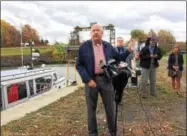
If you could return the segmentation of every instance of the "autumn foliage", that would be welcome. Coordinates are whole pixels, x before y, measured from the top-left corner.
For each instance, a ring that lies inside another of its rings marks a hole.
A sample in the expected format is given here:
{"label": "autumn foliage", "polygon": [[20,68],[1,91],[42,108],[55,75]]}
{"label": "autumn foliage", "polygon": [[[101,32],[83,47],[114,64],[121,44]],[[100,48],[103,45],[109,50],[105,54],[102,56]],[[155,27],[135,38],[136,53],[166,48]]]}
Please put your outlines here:
{"label": "autumn foliage", "polygon": [[[12,25],[4,20],[1,20],[1,32],[2,30],[1,37],[1,47],[20,47],[21,45],[21,34],[20,30],[18,30]],[[46,43],[45,46],[48,42],[48,40],[44,40],[45,42],[43,43],[42,44],[38,33],[36,29],[32,28],[29,24],[26,24],[22,26],[22,42],[25,43],[30,41],[34,41],[35,45],[35,46],[44,45],[44,43]],[[20,26],[21,28],[21,25]]]}
{"label": "autumn foliage", "polygon": [[145,41],[147,38],[148,37],[154,36],[157,37],[160,48],[166,53],[166,52],[171,51],[172,47],[176,44],[178,44],[181,48],[182,50],[186,50],[186,43],[184,42],[179,42],[179,41],[177,42],[173,34],[169,31],[165,29],[160,29],[157,34],[153,29],[149,29],[151,30],[147,33],[143,31],[145,30],[137,29],[135,29],[131,31],[131,37],[137,39],[139,41],[145,42]]}
{"label": "autumn foliage", "polygon": [[13,26],[7,22],[3,20],[1,20],[1,32],[2,30],[1,37],[1,46],[4,47],[15,47],[20,45],[20,32]]}
{"label": "autumn foliage", "polygon": [[29,25],[27,24],[25,25],[24,25],[22,29],[22,33],[23,41],[24,43],[29,41],[30,40],[34,41],[36,43],[34,44],[39,44],[40,43],[39,36],[36,30]]}

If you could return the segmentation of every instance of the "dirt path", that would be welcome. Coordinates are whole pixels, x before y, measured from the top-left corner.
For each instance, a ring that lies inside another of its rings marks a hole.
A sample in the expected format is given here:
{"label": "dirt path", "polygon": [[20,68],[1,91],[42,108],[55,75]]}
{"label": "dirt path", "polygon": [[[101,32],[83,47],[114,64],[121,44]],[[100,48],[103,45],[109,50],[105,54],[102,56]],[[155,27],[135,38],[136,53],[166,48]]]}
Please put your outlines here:
{"label": "dirt path", "polygon": [[[81,89],[66,97],[62,98],[58,101],[51,104],[35,112],[27,114],[26,116],[16,121],[13,121],[2,127],[2,136],[66,136],[87,136],[86,110],[85,100],[84,93],[82,89]],[[151,122],[151,126],[156,136],[175,136],[182,135],[184,136],[186,132],[185,127],[186,122],[185,121],[185,100],[183,97],[179,97],[172,93],[170,93],[166,90],[160,87],[161,93],[159,98],[150,97],[146,100],[142,100],[142,102]],[[146,121],[145,114],[142,109],[137,94],[137,90],[126,90],[123,100],[123,112],[122,110],[123,119],[121,116],[122,105],[120,108],[119,106],[118,123],[118,135],[123,136],[122,132],[123,124],[124,123],[125,136],[152,136]],[[105,120],[105,115],[103,107],[100,98],[97,111],[98,127],[100,136],[106,136],[107,132],[107,126]]]}
{"label": "dirt path", "polygon": [[[185,119],[186,115],[186,102],[184,98],[183,97],[179,97],[175,94],[171,93],[164,89],[158,86],[159,90],[160,90],[159,97],[157,98],[150,96],[146,99],[141,100],[151,125],[152,129],[156,136],[170,136],[185,135],[186,133],[186,123]],[[127,89],[129,90],[125,90],[126,94],[123,99],[123,104],[119,107],[118,120],[118,126],[119,136],[123,136],[123,124],[124,126],[125,136],[152,136],[152,133],[150,131],[145,113],[142,108],[138,94],[136,89]],[[101,106],[100,104],[100,109],[98,113],[100,113],[98,115],[100,120],[104,120],[105,119],[105,115],[102,104]],[[107,129],[107,127],[104,128]]]}
{"label": "dirt path", "polygon": [[[181,90],[185,96],[179,96],[172,92],[171,85],[171,79],[167,75],[167,68],[166,66],[167,62],[167,58],[165,58],[160,61],[160,66],[157,70],[157,90],[159,94],[157,98],[150,96],[146,99],[142,101],[143,106],[150,121],[151,126],[156,136],[171,136],[186,135],[186,97],[185,99],[186,93],[186,81],[185,74],[186,76],[186,71],[183,72],[183,76],[181,80]],[[123,128],[124,126],[125,136],[144,136],[148,135],[149,136],[153,135],[150,130],[150,126],[148,126],[148,122],[145,113],[142,108],[142,106],[140,102],[140,98],[138,94],[138,89],[125,89],[125,92],[123,100],[123,105],[119,107],[119,113],[118,118],[119,120],[118,125],[119,131],[119,136],[123,136]],[[102,104],[100,107],[100,111],[98,116],[101,120],[105,120],[105,115]]]}

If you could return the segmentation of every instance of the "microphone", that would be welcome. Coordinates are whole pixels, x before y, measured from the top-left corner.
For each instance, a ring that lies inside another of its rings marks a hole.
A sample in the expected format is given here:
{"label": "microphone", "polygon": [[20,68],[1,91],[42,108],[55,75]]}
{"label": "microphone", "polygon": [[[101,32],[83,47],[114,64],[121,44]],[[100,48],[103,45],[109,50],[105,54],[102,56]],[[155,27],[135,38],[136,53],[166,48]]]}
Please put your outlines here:
{"label": "microphone", "polygon": [[103,61],[104,60],[100,60],[100,64],[99,64],[102,69],[106,67],[106,66]]}
{"label": "microphone", "polygon": [[100,62],[99,66],[103,69],[105,76],[109,81],[110,79],[110,73],[109,75],[107,67],[104,63],[103,60],[100,60]]}

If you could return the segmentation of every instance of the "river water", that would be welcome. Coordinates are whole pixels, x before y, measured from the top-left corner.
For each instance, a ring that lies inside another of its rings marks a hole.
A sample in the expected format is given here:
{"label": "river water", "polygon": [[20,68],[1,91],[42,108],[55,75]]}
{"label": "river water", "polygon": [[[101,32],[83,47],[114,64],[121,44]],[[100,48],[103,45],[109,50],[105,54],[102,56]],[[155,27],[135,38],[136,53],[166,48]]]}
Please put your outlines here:
{"label": "river water", "polygon": [[70,79],[75,80],[80,80],[79,74],[78,74],[77,70],[76,70],[74,65],[73,64],[69,65],[69,71],[68,73],[68,68],[67,64],[57,64],[53,65],[47,65],[47,67],[49,67],[53,69],[57,72],[58,76],[62,76],[67,77],[69,76]]}

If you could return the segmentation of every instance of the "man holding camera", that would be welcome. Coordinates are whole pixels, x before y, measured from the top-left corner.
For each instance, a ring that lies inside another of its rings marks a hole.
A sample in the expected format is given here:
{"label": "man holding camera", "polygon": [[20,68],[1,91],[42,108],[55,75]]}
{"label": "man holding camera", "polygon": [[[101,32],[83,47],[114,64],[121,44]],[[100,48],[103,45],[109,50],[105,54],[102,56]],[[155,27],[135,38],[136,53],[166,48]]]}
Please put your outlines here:
{"label": "man holding camera", "polygon": [[105,108],[107,118],[108,128],[111,136],[116,136],[115,123],[114,100],[114,92],[112,84],[112,82],[106,79],[104,75],[103,71],[100,67],[100,62],[102,61],[107,64],[108,60],[110,59],[114,59],[118,61],[125,60],[130,53],[131,51],[131,47],[133,44],[133,42],[130,42],[127,51],[121,55],[119,55],[111,44],[107,42],[102,40],[103,32],[103,28],[98,24],[94,24],[91,28],[91,40],[88,40],[81,45],[78,52],[78,55],[76,63],[76,68],[78,72],[82,79],[83,83],[85,83],[85,91],[87,110],[87,116],[88,126],[89,136],[98,136],[97,126],[96,113],[96,112],[98,97],[99,92]]}
{"label": "man holding camera", "polygon": [[[135,70],[136,73],[136,65],[135,60],[136,56],[135,55],[135,51],[132,51],[128,56],[126,59],[126,61],[131,69]],[[118,53],[121,54],[125,52],[126,50],[125,46],[124,45],[124,39],[122,37],[118,37],[117,40],[117,47],[115,48]],[[138,79],[137,75],[133,75],[131,78],[131,85],[132,87],[136,87],[138,83]],[[135,45],[136,41],[135,39],[131,39],[131,42],[132,40]]]}

